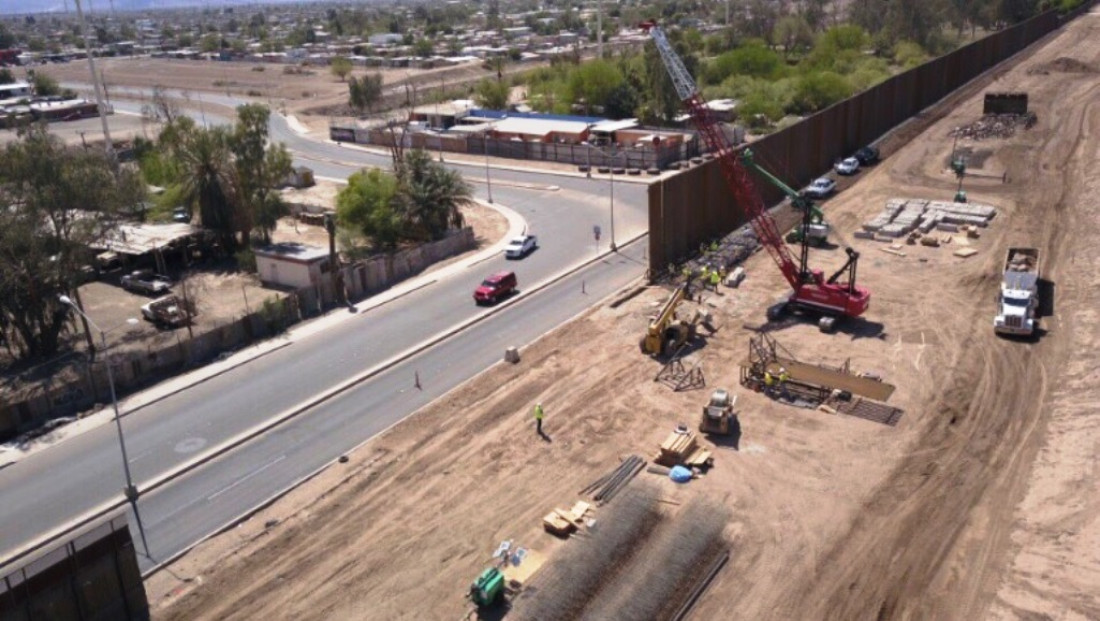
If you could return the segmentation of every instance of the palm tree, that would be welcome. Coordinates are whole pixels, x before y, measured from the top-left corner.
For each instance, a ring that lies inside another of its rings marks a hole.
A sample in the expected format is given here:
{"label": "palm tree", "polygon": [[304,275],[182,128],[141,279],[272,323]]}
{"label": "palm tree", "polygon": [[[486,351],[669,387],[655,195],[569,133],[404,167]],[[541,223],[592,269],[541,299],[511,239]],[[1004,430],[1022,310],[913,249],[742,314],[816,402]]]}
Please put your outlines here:
{"label": "palm tree", "polygon": [[472,189],[459,174],[432,160],[430,155],[421,148],[406,153],[403,170],[404,202],[401,206],[413,237],[425,240],[437,240],[446,236],[449,231],[460,228],[465,224],[459,207],[472,202]]}
{"label": "palm tree", "polygon": [[188,204],[197,204],[203,226],[218,233],[229,249],[236,247],[235,231],[242,229],[236,203],[235,171],[229,147],[229,134],[223,127],[195,128],[182,137],[178,144],[178,156],[181,168],[180,187],[182,200]]}

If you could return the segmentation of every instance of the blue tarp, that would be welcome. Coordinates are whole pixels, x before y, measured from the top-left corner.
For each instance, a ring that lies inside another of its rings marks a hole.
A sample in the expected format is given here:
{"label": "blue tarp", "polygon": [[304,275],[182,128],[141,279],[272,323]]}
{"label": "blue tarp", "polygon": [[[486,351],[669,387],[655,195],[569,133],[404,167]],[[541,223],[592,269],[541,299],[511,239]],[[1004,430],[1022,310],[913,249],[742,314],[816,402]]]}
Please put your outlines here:
{"label": "blue tarp", "polygon": [[683,466],[675,466],[669,471],[669,476],[674,482],[681,483],[685,483],[691,480],[693,475],[691,470]]}

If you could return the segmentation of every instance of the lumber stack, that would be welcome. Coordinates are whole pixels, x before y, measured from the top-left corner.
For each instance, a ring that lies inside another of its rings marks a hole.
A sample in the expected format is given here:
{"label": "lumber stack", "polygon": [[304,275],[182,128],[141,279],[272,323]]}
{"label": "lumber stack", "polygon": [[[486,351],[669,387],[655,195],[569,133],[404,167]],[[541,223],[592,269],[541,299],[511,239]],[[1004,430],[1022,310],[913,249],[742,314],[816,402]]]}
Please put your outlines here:
{"label": "lumber stack", "polygon": [[673,430],[661,445],[659,454],[654,458],[654,462],[668,467],[679,465],[690,467],[701,467],[708,466],[713,461],[712,452],[698,445],[696,434],[691,431]]}

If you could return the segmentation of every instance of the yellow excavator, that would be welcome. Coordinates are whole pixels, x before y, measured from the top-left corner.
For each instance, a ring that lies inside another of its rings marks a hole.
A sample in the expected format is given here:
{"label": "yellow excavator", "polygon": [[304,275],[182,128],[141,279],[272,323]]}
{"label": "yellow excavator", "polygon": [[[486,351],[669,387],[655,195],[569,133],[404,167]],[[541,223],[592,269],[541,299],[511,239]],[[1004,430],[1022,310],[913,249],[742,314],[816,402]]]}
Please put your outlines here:
{"label": "yellow excavator", "polygon": [[676,310],[679,305],[688,295],[689,282],[675,289],[663,306],[659,314],[653,318],[649,324],[646,334],[640,341],[641,352],[653,356],[664,356],[672,354],[687,341],[694,339],[700,314],[696,309],[689,321],[677,317]]}

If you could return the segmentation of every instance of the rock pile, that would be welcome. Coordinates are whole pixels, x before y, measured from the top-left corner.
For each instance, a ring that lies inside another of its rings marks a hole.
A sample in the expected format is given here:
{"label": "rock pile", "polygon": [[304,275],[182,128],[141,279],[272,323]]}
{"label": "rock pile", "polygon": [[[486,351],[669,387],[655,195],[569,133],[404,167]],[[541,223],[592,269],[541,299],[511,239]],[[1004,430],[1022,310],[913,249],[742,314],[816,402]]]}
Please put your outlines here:
{"label": "rock pile", "polygon": [[1019,127],[1026,129],[1032,128],[1037,121],[1036,115],[1030,112],[1026,114],[988,114],[968,125],[957,127],[950,132],[948,136],[974,140],[981,140],[991,138],[1008,138],[1013,136]]}

